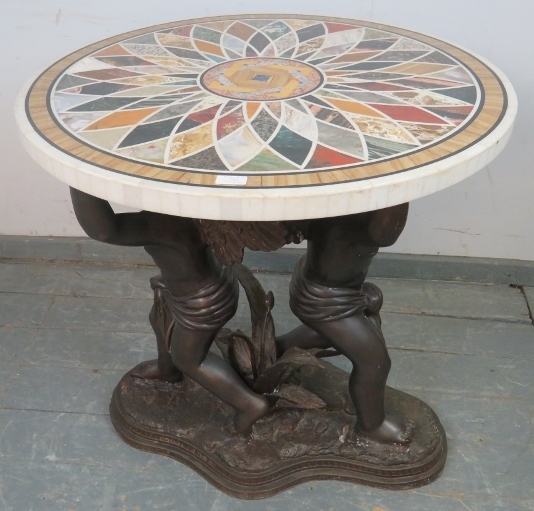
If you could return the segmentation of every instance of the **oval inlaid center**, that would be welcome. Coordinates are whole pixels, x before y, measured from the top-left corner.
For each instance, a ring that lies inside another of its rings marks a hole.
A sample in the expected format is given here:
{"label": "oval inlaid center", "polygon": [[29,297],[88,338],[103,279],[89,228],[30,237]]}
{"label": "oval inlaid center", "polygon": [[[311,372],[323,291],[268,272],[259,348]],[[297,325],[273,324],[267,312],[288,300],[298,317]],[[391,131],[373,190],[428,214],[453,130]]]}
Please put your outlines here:
{"label": "oval inlaid center", "polygon": [[293,98],[307,94],[322,86],[323,76],[317,69],[310,65],[299,61],[276,58],[248,58],[221,63],[207,70],[200,78],[200,84],[207,90],[220,96],[247,101],[276,101]]}

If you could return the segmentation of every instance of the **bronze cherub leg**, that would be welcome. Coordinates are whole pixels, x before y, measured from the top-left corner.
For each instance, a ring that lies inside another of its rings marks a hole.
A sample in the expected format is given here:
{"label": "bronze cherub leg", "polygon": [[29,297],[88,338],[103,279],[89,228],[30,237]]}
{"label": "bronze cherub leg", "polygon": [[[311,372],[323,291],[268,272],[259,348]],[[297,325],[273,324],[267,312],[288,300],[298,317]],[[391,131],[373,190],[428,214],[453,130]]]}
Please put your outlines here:
{"label": "bronze cherub leg", "polygon": [[403,230],[409,206],[406,204],[374,212],[313,221],[308,228],[308,247],[307,254],[298,265],[291,284],[290,295],[291,309],[304,325],[278,339],[279,351],[283,352],[293,346],[305,349],[333,347],[351,361],[353,368],[349,382],[349,390],[357,415],[356,431],[381,442],[408,443],[414,433],[411,422],[398,417],[386,417],[384,409],[384,395],[386,382],[391,363],[380,327],[379,311],[382,304],[382,294],[376,286],[364,282],[370,264],[379,247],[393,244]]}
{"label": "bronze cherub leg", "polygon": [[[208,351],[221,327],[234,315],[237,308],[238,292],[237,281],[231,269],[222,267],[208,246],[201,238],[196,224],[190,219],[148,212],[115,214],[108,202],[71,188],[71,194],[75,213],[81,226],[89,236],[100,241],[118,245],[141,246],[150,254],[161,271],[161,276],[151,281],[156,297],[156,310],[152,310],[150,319],[155,329],[158,346],[158,362],[135,368],[135,376],[166,381],[179,381],[184,373],[235,409],[236,413],[234,422],[237,432],[248,433],[256,420],[265,414],[269,406],[266,399],[250,390],[227,363]],[[158,313],[157,307],[165,309]]]}

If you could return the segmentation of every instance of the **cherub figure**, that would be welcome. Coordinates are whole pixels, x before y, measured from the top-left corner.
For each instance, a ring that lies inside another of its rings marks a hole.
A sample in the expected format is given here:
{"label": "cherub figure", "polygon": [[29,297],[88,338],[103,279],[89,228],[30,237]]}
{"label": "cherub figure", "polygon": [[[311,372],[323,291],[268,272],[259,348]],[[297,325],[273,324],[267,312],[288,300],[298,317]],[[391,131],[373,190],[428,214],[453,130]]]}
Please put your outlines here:
{"label": "cherub figure", "polygon": [[[406,221],[408,208],[406,204],[372,212],[333,218],[312,220],[306,223],[307,253],[295,271],[290,290],[290,306],[303,325],[276,340],[281,353],[294,345],[304,349],[333,347],[349,358],[353,365],[350,381],[350,392],[357,414],[357,433],[385,443],[409,443],[413,432],[411,424],[396,417],[386,417],[384,410],[384,392],[390,361],[381,331],[378,312],[382,298],[377,287],[364,283],[369,266],[379,247],[392,245],[401,233]],[[75,213],[81,226],[90,237],[111,244],[144,247],[161,271],[161,278],[152,279],[151,284],[157,293],[163,293],[174,319],[170,346],[163,346],[157,331],[159,359],[157,364],[145,364],[137,375],[144,378],[179,382],[184,373],[236,410],[234,427],[241,433],[250,433],[253,424],[267,413],[270,404],[266,398],[252,391],[226,362],[208,351],[218,332],[235,313],[238,299],[238,284],[232,268],[222,266],[207,242],[202,238],[198,225],[193,219],[149,212],[115,214],[108,202],[72,188],[71,193]],[[287,223],[288,232],[294,228],[295,223]]]}
{"label": "cherub figure", "polygon": [[349,382],[349,390],[357,415],[356,429],[358,434],[386,443],[408,443],[413,435],[413,424],[398,417],[386,417],[384,409],[384,398],[385,386],[391,363],[380,327],[379,310],[382,304],[382,294],[375,285],[364,283],[372,258],[377,254],[379,247],[391,246],[402,232],[407,218],[408,203],[367,213],[311,221],[306,235],[308,242],[307,253],[296,268],[291,284],[290,295],[290,306],[295,315],[303,322],[301,326],[278,339],[278,346],[281,353],[294,345],[304,349],[333,347],[352,361],[353,367]]}
{"label": "cherub figure", "polygon": [[198,229],[192,219],[143,211],[135,213],[115,214],[108,202],[72,188],[71,195],[75,213],[80,225],[91,238],[114,245],[143,246],[161,271],[161,280],[151,284],[164,290],[167,302],[172,309],[175,323],[170,344],[171,363],[146,366],[139,376],[149,379],[161,379],[169,381],[179,381],[184,373],[236,410],[234,425],[239,433],[249,433],[253,423],[267,412],[269,404],[266,398],[253,392],[227,363],[209,351],[218,331],[236,313],[238,297],[238,283],[231,269],[223,267],[215,257],[209,246],[202,240]]}

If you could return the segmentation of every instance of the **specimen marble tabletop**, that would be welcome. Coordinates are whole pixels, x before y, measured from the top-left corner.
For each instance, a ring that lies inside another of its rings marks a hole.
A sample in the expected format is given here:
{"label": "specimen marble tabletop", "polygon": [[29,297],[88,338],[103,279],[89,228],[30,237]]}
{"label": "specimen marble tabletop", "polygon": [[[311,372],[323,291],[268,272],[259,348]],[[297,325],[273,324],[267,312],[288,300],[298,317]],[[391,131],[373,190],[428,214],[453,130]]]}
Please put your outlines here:
{"label": "specimen marble tabletop", "polygon": [[287,220],[331,217],[379,209],[413,200],[457,183],[487,165],[502,150],[510,136],[517,109],[516,96],[507,78],[490,63],[466,50],[422,34],[368,22],[298,15],[242,15],[181,21],[129,32],[85,47],[50,66],[20,92],[15,113],[24,146],[42,167],[69,186],[117,203],[165,214],[216,220]]}

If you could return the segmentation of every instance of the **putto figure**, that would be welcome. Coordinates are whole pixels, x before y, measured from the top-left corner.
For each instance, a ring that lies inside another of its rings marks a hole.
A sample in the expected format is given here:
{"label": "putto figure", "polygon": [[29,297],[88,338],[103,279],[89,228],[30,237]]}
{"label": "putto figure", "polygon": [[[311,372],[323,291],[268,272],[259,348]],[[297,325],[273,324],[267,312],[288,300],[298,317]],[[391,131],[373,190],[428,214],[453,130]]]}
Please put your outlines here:
{"label": "putto figure", "polygon": [[[236,312],[238,297],[238,282],[231,267],[221,265],[219,258],[230,265],[233,260],[213,249],[202,234],[214,229],[214,222],[202,228],[196,220],[144,211],[136,213],[115,214],[108,202],[71,188],[74,210],[81,226],[90,237],[111,244],[144,247],[161,271],[161,277],[151,279],[152,287],[170,310],[173,318],[172,333],[169,344],[155,324],[153,309],[150,320],[156,332],[159,358],[157,364],[147,364],[137,369],[136,376],[173,382],[180,381],[185,374],[236,410],[234,426],[239,433],[249,433],[254,423],[269,411],[269,400],[252,391],[226,362],[208,351],[219,331]],[[382,304],[382,294],[376,286],[364,282],[371,260],[381,247],[394,244],[406,223],[408,208],[407,204],[372,212],[305,222],[304,235],[308,241],[307,254],[297,266],[290,288],[290,307],[303,325],[277,339],[280,354],[294,346],[304,349],[333,347],[348,358],[353,364],[349,385],[350,394],[357,414],[356,433],[384,443],[408,443],[413,433],[413,424],[398,417],[386,417],[384,409],[384,392],[390,361],[380,327],[379,311]],[[296,223],[284,225],[287,241],[295,238]]]}
{"label": "putto figure", "polygon": [[[81,226],[90,237],[103,242],[119,245],[143,246],[161,271],[161,282],[167,296],[171,301],[175,322],[170,345],[171,363],[160,363],[156,366],[148,366],[140,376],[175,381],[181,379],[183,372],[236,410],[234,422],[237,432],[250,433],[251,425],[266,413],[269,407],[267,399],[251,391],[229,365],[209,350],[218,332],[236,312],[238,299],[238,283],[231,269],[221,265],[208,245],[202,241],[199,230],[192,219],[149,212],[115,214],[108,202],[71,188],[71,194],[75,213]],[[165,358],[165,350],[159,349],[160,358]],[[152,287],[162,286],[153,280]]]}

